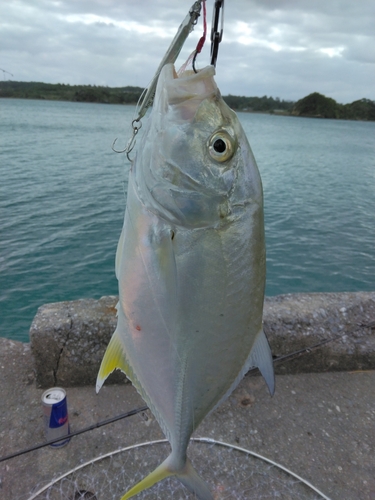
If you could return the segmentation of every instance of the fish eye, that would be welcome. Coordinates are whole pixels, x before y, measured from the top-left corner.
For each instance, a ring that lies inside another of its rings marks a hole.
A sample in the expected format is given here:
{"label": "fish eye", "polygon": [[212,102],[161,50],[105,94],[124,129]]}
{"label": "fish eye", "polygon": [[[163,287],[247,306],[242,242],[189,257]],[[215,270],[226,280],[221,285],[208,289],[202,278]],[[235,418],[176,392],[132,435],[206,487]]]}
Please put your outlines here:
{"label": "fish eye", "polygon": [[234,142],[233,138],[224,130],[219,130],[213,134],[210,138],[208,142],[208,148],[210,156],[216,161],[220,162],[224,162],[230,159],[233,155],[235,151]]}

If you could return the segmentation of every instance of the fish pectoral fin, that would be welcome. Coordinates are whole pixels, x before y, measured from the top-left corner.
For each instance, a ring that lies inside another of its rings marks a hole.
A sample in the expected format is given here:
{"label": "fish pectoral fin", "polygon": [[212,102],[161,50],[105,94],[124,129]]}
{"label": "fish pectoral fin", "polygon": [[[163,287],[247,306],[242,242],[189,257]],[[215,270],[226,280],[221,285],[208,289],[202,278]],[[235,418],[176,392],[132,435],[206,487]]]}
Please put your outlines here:
{"label": "fish pectoral fin", "polygon": [[97,377],[96,386],[96,392],[98,393],[103,384],[106,379],[114,370],[119,369],[126,374],[128,374],[130,370],[124,353],[124,348],[120,338],[119,334],[116,329],[113,335],[107,348],[103,358],[101,364]]}
{"label": "fish pectoral fin", "polygon": [[194,493],[199,500],[214,500],[212,495],[207,485],[195,470],[188,458],[181,470],[174,467],[174,458],[172,453],[167,459],[152,472],[128,491],[120,500],[127,500],[137,494],[151,487],[158,482],[170,476],[174,476],[182,482],[190,491]]}
{"label": "fish pectoral fin", "polygon": [[265,380],[269,390],[270,394],[273,395],[275,390],[275,381],[273,364],[273,360],[271,350],[267,338],[265,334],[262,330],[257,336],[248,360],[247,364],[247,370],[253,367],[257,367]]}

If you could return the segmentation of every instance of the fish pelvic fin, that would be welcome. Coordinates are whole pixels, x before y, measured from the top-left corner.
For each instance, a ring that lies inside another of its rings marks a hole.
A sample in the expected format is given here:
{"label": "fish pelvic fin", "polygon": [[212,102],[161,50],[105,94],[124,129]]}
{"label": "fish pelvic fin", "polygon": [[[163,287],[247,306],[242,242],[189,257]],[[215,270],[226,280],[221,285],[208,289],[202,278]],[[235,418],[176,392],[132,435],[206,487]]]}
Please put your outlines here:
{"label": "fish pelvic fin", "polygon": [[130,373],[130,368],[126,359],[124,352],[124,348],[120,338],[119,334],[116,329],[113,335],[107,348],[103,358],[101,364],[97,377],[96,386],[96,392],[98,393],[107,377],[111,374],[114,370],[119,369],[126,374]]}
{"label": "fish pelvic fin", "polygon": [[128,491],[120,500],[126,500],[151,487],[158,482],[168,477],[174,476],[192,492],[194,493],[199,500],[214,500],[214,499],[205,481],[201,478],[192,465],[189,459],[187,458],[182,468],[176,468],[175,463],[175,455],[171,454],[167,459],[152,472]]}

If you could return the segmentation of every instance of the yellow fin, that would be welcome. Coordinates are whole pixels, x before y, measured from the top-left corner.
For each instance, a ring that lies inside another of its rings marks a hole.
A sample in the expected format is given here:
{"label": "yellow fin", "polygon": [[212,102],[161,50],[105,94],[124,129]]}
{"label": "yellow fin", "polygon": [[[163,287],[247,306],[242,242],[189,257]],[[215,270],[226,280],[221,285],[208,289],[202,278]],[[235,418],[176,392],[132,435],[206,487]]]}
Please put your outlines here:
{"label": "yellow fin", "polygon": [[107,377],[116,369],[120,369],[122,371],[126,374],[130,372],[129,367],[124,354],[124,348],[117,330],[116,330],[113,335],[107,348],[103,358],[101,364],[97,378],[96,387],[96,392],[100,392],[99,391]]}
{"label": "yellow fin", "polygon": [[161,464],[152,472],[129,490],[127,492],[120,500],[126,500],[141,492],[142,491],[151,487],[156,483],[170,476],[176,474],[169,470],[167,463],[168,459]]}
{"label": "yellow fin", "polygon": [[178,479],[192,492],[193,492],[198,500],[214,500],[214,499],[207,485],[195,470],[192,465],[189,459],[187,458],[185,463],[180,469],[177,464],[181,461],[176,462],[177,456],[172,454],[167,459],[152,472],[129,490],[127,492],[120,500],[127,500],[142,491],[151,487],[156,483],[170,476],[174,476]]}

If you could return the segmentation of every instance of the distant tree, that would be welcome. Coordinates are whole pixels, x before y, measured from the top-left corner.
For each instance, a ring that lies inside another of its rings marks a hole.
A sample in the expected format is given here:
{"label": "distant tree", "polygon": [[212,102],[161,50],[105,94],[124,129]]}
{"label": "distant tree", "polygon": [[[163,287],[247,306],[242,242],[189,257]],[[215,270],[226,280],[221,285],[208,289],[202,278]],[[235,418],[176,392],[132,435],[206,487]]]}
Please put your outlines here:
{"label": "distant tree", "polygon": [[262,97],[250,97],[240,96],[228,95],[223,97],[224,101],[233,109],[238,110],[250,111],[265,112],[270,112],[276,109],[281,109],[287,111],[291,110],[293,103],[289,101],[281,101],[277,98],[267,97],[266,95]]}
{"label": "distant tree", "polygon": [[302,116],[318,117],[327,118],[336,118],[338,113],[337,110],[337,104],[335,100],[327,97],[317,92],[313,92],[315,93],[310,94],[297,102],[294,106],[292,112],[293,115]]}
{"label": "distant tree", "polygon": [[365,120],[368,121],[375,121],[375,102],[371,100],[364,98],[345,105],[339,105],[339,117],[343,119]]}
{"label": "distant tree", "polygon": [[[308,116],[357,120],[370,120],[375,121],[375,102],[364,98],[345,105],[336,103],[336,101],[321,94],[314,92],[295,103],[291,101],[282,100],[265,95],[261,97],[252,97],[229,95],[222,97],[232,109],[243,111],[251,111],[267,113],[273,113],[277,110],[281,110],[287,114],[291,113],[298,116]],[[115,104],[136,104],[144,90],[140,87],[131,86],[112,88],[107,86],[56,84],[48,84],[41,82],[0,81],[0,98],[19,98],[42,99],[88,102],[97,102]]]}

